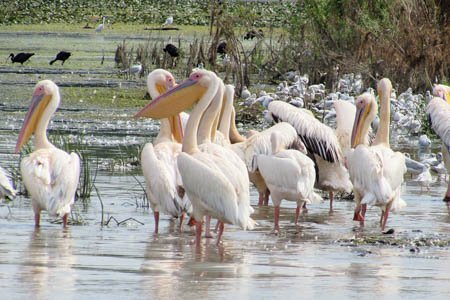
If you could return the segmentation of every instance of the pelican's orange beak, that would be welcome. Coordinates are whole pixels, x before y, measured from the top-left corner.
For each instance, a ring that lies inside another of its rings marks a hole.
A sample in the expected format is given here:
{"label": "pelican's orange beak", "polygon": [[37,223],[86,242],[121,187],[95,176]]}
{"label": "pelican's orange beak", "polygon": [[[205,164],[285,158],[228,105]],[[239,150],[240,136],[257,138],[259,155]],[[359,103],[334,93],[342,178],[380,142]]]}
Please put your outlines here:
{"label": "pelican's orange beak", "polygon": [[[179,114],[176,114],[176,115],[168,117],[171,128],[171,131],[176,141],[180,143],[182,142],[183,134],[183,130],[182,125],[181,118]],[[172,85],[165,84],[167,85],[161,84],[156,84],[156,88],[158,91],[160,95],[165,93],[169,89],[173,87],[173,83]]]}
{"label": "pelican's orange beak", "polygon": [[206,87],[201,86],[196,80],[190,79],[185,80],[185,81],[157,97],[137,113],[136,112],[135,117],[147,117],[159,119],[162,118],[167,118],[176,115],[189,108],[200,99],[202,95],[206,92]]}
{"label": "pelican's orange beak", "polygon": [[179,143],[181,143],[184,135],[180,114],[176,114],[175,116],[172,116],[168,118],[170,123],[172,134],[175,140]]}
{"label": "pelican's orange beak", "polygon": [[15,147],[15,153],[19,153],[24,144],[28,141],[36,129],[37,124],[43,112],[49,103],[51,99],[51,95],[47,95],[42,91],[36,91],[33,95],[30,107],[24,120],[24,122]]}
{"label": "pelican's orange beak", "polygon": [[368,115],[372,108],[372,104],[370,102],[367,106],[367,104],[361,107],[357,107],[357,110],[355,116],[355,120],[353,126],[351,140],[351,147],[354,148],[361,143],[363,139],[362,134],[363,127],[366,119]]}

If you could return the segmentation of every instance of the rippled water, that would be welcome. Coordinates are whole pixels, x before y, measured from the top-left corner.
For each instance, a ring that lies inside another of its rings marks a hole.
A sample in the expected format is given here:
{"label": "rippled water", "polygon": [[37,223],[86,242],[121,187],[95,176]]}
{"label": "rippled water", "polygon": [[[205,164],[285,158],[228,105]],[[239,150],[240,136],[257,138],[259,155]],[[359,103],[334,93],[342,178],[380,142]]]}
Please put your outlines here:
{"label": "rippled water", "polygon": [[[223,245],[217,247],[214,240],[204,239],[200,248],[192,246],[193,235],[186,226],[184,234],[177,232],[175,225],[166,216],[161,222],[159,236],[153,236],[153,215],[147,208],[143,207],[143,191],[139,183],[144,183],[139,167],[123,164],[117,169],[117,157],[129,162],[134,159],[140,146],[155,135],[157,126],[153,121],[132,120],[133,110],[122,110],[82,111],[66,108],[58,111],[51,125],[54,132],[71,135],[75,141],[80,131],[93,156],[100,156],[104,163],[114,167],[100,167],[95,182],[104,206],[104,218],[113,217],[119,221],[132,218],[118,227],[112,220],[108,226],[101,226],[102,210],[99,197],[95,192],[87,205],[76,203],[73,216],[83,219],[83,225],[73,225],[64,230],[60,224],[54,224],[43,214],[42,227],[36,231],[33,224],[33,215],[29,199],[21,196],[10,204],[0,204],[0,290],[4,299],[93,299],[115,298],[128,299],[171,299],[216,298],[235,299],[364,298],[447,298],[450,293],[450,215],[441,200],[447,185],[443,182],[433,183],[431,192],[422,192],[407,174],[402,194],[408,205],[403,211],[390,217],[387,227],[395,229],[395,234],[387,236],[379,233],[379,208],[369,209],[365,228],[352,221],[353,202],[337,199],[333,213],[328,213],[328,201],[309,207],[308,213],[304,214],[298,227],[293,225],[295,204],[287,201],[282,203],[280,226],[282,230],[279,236],[272,234],[273,207],[257,207],[257,194],[253,186],[251,200],[255,210],[253,217],[259,224],[255,230],[244,232],[233,226],[226,226]],[[25,110],[18,110],[11,91],[4,85],[0,95],[9,101],[0,100],[0,153],[1,165],[11,170],[17,167],[19,156],[12,153]],[[416,154],[406,143],[402,148]],[[31,86],[26,88],[31,95]]]}

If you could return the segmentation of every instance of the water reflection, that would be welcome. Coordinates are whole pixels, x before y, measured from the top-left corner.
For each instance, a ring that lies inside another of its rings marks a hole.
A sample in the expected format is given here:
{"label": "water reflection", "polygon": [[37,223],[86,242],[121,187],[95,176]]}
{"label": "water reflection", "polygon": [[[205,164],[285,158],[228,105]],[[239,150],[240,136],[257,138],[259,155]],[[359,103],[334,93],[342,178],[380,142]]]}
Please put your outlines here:
{"label": "water reflection", "polygon": [[70,229],[61,230],[61,228],[46,228],[44,229],[35,229],[30,236],[28,247],[24,252],[22,266],[19,270],[19,282],[22,282],[27,288],[27,294],[31,293],[36,299],[47,299],[52,298],[56,295],[60,296],[66,293],[72,293],[76,282],[77,275],[71,267],[75,262],[75,258],[72,253],[72,239]]}

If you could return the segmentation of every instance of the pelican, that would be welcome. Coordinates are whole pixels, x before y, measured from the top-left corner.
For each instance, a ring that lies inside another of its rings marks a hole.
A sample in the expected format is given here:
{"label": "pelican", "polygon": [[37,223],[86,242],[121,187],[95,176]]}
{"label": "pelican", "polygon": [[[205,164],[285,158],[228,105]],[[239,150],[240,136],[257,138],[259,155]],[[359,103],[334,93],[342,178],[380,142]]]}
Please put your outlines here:
{"label": "pelican", "polygon": [[80,171],[80,159],[78,155],[73,152],[69,154],[57,148],[49,142],[46,132],[50,119],[60,104],[60,95],[58,87],[55,83],[49,80],[39,81],[34,90],[31,105],[26,116],[16,145],[15,152],[19,153],[24,144],[28,141],[34,132],[34,139],[33,143],[35,150],[28,156],[22,159],[20,166],[21,174],[26,188],[30,194],[35,217],[35,227],[40,226],[40,212],[45,209],[50,216],[62,216],[64,227],[67,227],[67,219],[73,203],[79,179]]}
{"label": "pelican", "polygon": [[287,122],[295,128],[298,135],[306,147],[309,156],[316,163],[316,187],[322,190],[329,192],[330,204],[330,211],[332,211],[334,194],[335,191],[340,191],[351,192],[352,186],[348,173],[343,164],[342,151],[337,137],[333,129],[323,124],[314,117],[311,112],[305,109],[300,109],[281,101],[274,101],[269,104],[269,110],[274,120]]}
{"label": "pelican", "polygon": [[[268,205],[269,196],[270,192],[258,168],[258,165],[255,157],[260,154],[264,154],[268,155],[272,153],[270,137],[273,132],[280,132],[281,136],[280,139],[285,148],[290,149],[299,149],[297,134],[294,128],[289,124],[285,122],[281,122],[261,132],[255,132],[247,139],[240,137],[244,141],[230,145],[231,149],[244,161],[247,166],[250,181],[254,184],[259,194],[259,198],[258,205]],[[229,132],[234,132],[235,129],[231,126],[232,130]],[[237,134],[233,133],[234,138],[237,138]]]}
{"label": "pelican", "polygon": [[380,222],[381,230],[385,229],[386,224],[390,211],[400,209],[407,205],[400,197],[401,184],[403,183],[403,176],[406,171],[405,158],[402,153],[391,151],[389,143],[390,105],[390,92],[392,88],[391,82],[385,78],[380,81],[378,85],[378,89],[381,106],[381,110],[380,125],[373,146],[369,146],[363,142],[369,130],[370,124],[376,116],[378,108],[374,96],[367,93],[358,97],[356,102],[357,110],[351,138],[353,149],[348,152],[347,157],[347,163],[350,175],[352,181],[356,204],[354,220],[364,221],[367,204],[372,205],[380,206],[382,210]]}
{"label": "pelican", "polygon": [[279,232],[279,226],[280,204],[282,199],[284,199],[297,202],[295,224],[297,225],[299,216],[304,203],[310,203],[323,200],[322,198],[314,192],[314,184],[316,176],[314,166],[314,162],[302,152],[295,150],[287,150],[283,148],[281,132],[274,131],[270,135],[272,150],[272,155],[260,155],[256,156],[258,167],[270,191],[274,208],[274,228],[275,232]]}
{"label": "pelican", "polygon": [[13,186],[9,175],[1,166],[0,168],[0,199],[6,199],[4,198],[12,199],[15,197],[17,192]]}
{"label": "pelican", "polygon": [[[442,85],[438,85],[437,87],[435,86],[434,94],[439,95],[439,97],[434,97],[429,103],[427,107],[427,113],[431,122],[431,126],[433,129],[439,136],[443,142],[442,148],[442,152],[445,165],[446,169],[450,170],[450,102],[450,88]],[[443,201],[447,203],[450,209],[450,181],[445,195]],[[446,88],[449,90],[445,93],[440,91],[445,89]]]}
{"label": "pelican", "polygon": [[198,221],[196,225],[196,245],[200,245],[202,229],[202,219],[206,214],[221,221],[217,242],[220,243],[224,228],[224,222],[237,225],[244,229],[252,229],[256,223],[249,217],[253,210],[250,205],[248,179],[244,163],[229,149],[217,145],[213,146],[207,151],[203,152],[199,149],[197,135],[201,121],[212,127],[216,116],[201,119],[207,109],[217,109],[218,114],[220,109],[212,106],[222,101],[223,96],[219,94],[221,82],[213,72],[204,70],[197,70],[192,73],[187,80],[158,97],[136,114],[137,117],[145,117],[162,118],[167,117],[189,108],[193,103],[197,103],[194,107],[188,122],[183,140],[182,151],[179,155],[177,161],[185,190],[192,202],[194,218]]}
{"label": "pelican", "polygon": [[[180,230],[181,230],[184,217],[184,213],[188,211],[190,207],[190,202],[184,194],[182,188],[181,178],[178,172],[178,168],[176,163],[177,157],[181,152],[182,128],[180,116],[179,114],[174,117],[161,120],[160,130],[153,144],[148,142],[144,147],[141,153],[141,162],[143,174],[146,182],[146,191],[154,216],[155,226],[154,233],[158,234],[160,212],[180,219]],[[149,74],[147,80],[147,85],[150,96],[154,99],[167,90],[175,85],[175,79],[171,73],[162,69],[156,69]]]}
{"label": "pelican", "polygon": [[268,129],[261,132],[252,131],[248,138],[243,137],[237,130],[235,120],[235,110],[233,106],[234,91],[234,87],[230,85],[226,85],[226,89],[224,102],[224,106],[220,121],[219,130],[223,134],[224,138],[230,140],[222,145],[232,143],[231,148],[247,165],[249,178],[256,188],[259,195],[258,205],[267,205],[270,192],[264,180],[259,171],[254,159],[257,155],[262,154],[271,155],[271,148],[270,135],[276,131],[281,133],[280,140],[285,148],[296,149],[299,147],[297,138],[297,134],[294,128],[289,124],[284,122],[276,124]]}

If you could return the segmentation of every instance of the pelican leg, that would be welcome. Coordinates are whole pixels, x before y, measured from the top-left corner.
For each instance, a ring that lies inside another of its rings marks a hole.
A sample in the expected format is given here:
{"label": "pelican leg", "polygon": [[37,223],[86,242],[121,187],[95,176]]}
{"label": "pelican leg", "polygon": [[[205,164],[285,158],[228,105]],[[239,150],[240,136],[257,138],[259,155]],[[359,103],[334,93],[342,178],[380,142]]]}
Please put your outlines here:
{"label": "pelican leg", "polygon": [[367,204],[363,204],[361,205],[362,209],[361,211],[363,218],[364,220],[365,218],[365,216],[367,208]]}
{"label": "pelican leg", "polygon": [[219,228],[220,223],[219,219],[216,223],[215,227],[214,232],[217,233]]}
{"label": "pelican leg", "polygon": [[329,212],[333,212],[333,205],[334,195],[333,191],[329,191],[329,195],[330,203]]}
{"label": "pelican leg", "polygon": [[364,223],[365,215],[366,205],[364,204],[358,204],[355,209],[354,213],[354,217],[353,220],[355,221],[359,221],[363,224]]}
{"label": "pelican leg", "polygon": [[298,224],[298,220],[302,210],[303,204],[299,204],[301,205],[297,205],[296,210],[296,214],[294,222],[296,226]]}
{"label": "pelican leg", "polygon": [[155,211],[154,214],[155,228],[154,233],[157,234],[158,234],[159,224],[159,211]]}
{"label": "pelican leg", "polygon": [[302,206],[304,212],[307,213],[308,213],[308,209],[305,201]]}
{"label": "pelican leg", "polygon": [[217,242],[217,245],[220,245],[222,236],[224,231],[224,222],[218,221],[219,227]]}
{"label": "pelican leg", "polygon": [[446,201],[449,206],[450,204],[450,183],[449,181],[448,186],[445,196],[443,200],[445,203]]}
{"label": "pelican leg", "polygon": [[183,232],[183,223],[185,215],[185,214],[183,211],[180,216],[179,231],[182,232]]}
{"label": "pelican leg", "polygon": [[262,192],[259,192],[258,206],[263,206],[264,202],[264,194],[266,193]]}
{"label": "pelican leg", "polygon": [[201,242],[202,228],[203,222],[201,221],[197,221],[195,225],[196,227],[196,235],[195,242],[196,246],[200,246]]}
{"label": "pelican leg", "polygon": [[35,218],[35,227],[40,227],[40,212],[36,212],[38,213],[35,213],[34,220]]}
{"label": "pelican leg", "polygon": [[383,220],[381,226],[381,230],[384,231],[385,229],[385,228],[389,214],[391,206],[392,206],[392,201],[390,201],[386,207],[385,211],[383,213]]}
{"label": "pelican leg", "polygon": [[278,205],[276,206],[274,206],[274,230],[275,232],[279,232],[279,224],[280,210],[280,206]]}
{"label": "pelican leg", "polygon": [[67,213],[62,217],[63,223],[63,227],[66,228],[67,228],[68,218],[68,213]]}
{"label": "pelican leg", "polygon": [[263,195],[264,195],[264,206],[268,206],[269,202],[269,198],[270,192],[267,188],[266,190]]}
{"label": "pelican leg", "polygon": [[211,216],[206,216],[206,223],[205,234],[205,238],[211,238],[213,237],[210,230],[211,218]]}

